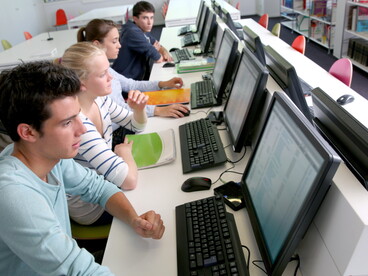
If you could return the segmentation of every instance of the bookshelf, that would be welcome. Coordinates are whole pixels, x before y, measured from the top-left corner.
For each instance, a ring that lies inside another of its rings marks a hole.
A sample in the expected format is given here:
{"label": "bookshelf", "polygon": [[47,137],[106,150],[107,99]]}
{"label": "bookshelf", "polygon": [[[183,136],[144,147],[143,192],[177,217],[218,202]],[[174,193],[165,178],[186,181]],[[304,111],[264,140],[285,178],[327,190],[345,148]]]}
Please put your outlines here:
{"label": "bookshelf", "polygon": [[345,7],[345,12],[343,28],[342,35],[341,51],[339,57],[349,58],[355,66],[367,72],[368,72],[368,0],[361,1],[354,2],[356,1],[347,1]]}
{"label": "bookshelf", "polygon": [[281,0],[281,15],[285,20],[281,24],[300,34],[304,35],[307,39],[315,42],[328,49],[328,52],[334,48],[336,17],[337,0]]}

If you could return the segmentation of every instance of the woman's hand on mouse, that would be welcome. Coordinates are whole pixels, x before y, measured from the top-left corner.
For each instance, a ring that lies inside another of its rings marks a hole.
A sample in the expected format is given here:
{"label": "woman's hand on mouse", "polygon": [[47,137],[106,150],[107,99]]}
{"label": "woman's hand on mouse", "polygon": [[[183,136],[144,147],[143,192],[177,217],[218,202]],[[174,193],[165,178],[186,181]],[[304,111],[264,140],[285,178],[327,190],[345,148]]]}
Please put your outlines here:
{"label": "woman's hand on mouse", "polygon": [[175,77],[165,81],[160,81],[158,84],[159,87],[162,88],[181,88],[183,86],[183,82],[182,78],[176,77]]}
{"label": "woman's hand on mouse", "polygon": [[154,114],[155,116],[166,117],[180,118],[185,116],[184,114],[188,113],[189,112],[189,108],[187,106],[180,104],[174,104],[166,106],[162,107],[156,106],[154,110]]}

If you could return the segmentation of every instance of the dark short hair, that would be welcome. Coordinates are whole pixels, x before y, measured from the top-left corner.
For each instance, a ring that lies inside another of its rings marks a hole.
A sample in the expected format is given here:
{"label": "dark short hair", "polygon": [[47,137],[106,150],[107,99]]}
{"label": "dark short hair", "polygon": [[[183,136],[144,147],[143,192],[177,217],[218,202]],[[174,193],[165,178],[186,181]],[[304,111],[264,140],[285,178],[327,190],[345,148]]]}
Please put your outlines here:
{"label": "dark short hair", "polygon": [[92,19],[85,27],[81,27],[78,31],[77,36],[77,41],[80,42],[87,41],[92,42],[96,40],[102,43],[104,39],[111,30],[115,28],[118,29],[117,25],[111,20],[101,19]]}
{"label": "dark short hair", "polygon": [[11,138],[14,142],[19,141],[20,138],[17,132],[18,124],[25,123],[30,125],[42,134],[42,127],[44,122],[52,116],[49,106],[55,100],[71,96],[76,96],[80,89],[80,81],[77,75],[72,70],[51,62],[45,61],[40,61],[36,62],[31,62],[22,64],[12,69],[1,72],[0,77],[0,119]]}
{"label": "dark short hair", "polygon": [[133,7],[133,16],[138,17],[143,12],[150,12],[155,13],[155,9],[153,5],[150,3],[146,1],[138,1]]}

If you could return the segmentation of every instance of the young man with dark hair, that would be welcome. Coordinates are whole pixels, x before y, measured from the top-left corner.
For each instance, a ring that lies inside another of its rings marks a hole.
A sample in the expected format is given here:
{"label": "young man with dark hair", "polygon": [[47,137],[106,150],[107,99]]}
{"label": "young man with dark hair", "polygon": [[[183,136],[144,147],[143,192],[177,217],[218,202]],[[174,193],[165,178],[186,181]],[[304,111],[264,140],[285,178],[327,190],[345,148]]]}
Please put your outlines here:
{"label": "young man with dark hair", "polygon": [[168,51],[152,36],[151,31],[153,26],[155,9],[151,3],[144,1],[140,1],[135,4],[133,8],[133,22],[129,21],[124,24],[122,28],[122,32],[120,38],[121,47],[117,58],[114,62],[112,66],[114,70],[128,78],[139,80],[148,79],[150,70],[150,61],[158,62],[169,61],[173,60]]}
{"label": "young man with dark hair", "polygon": [[80,107],[77,96],[81,85],[78,77],[72,70],[47,62],[33,62],[21,65],[9,71],[3,71],[0,75],[0,118],[14,143],[5,148],[0,156],[0,275],[112,275],[109,269],[94,262],[93,256],[84,249],[79,248],[76,241],[72,239],[66,198],[66,194],[79,195],[84,201],[101,204],[110,213],[131,226],[137,234],[147,238],[160,239],[165,231],[161,217],[152,210],[139,217],[124,194],[114,185],[92,171],[77,164],[72,158],[77,154],[81,136],[86,130],[79,118]]}

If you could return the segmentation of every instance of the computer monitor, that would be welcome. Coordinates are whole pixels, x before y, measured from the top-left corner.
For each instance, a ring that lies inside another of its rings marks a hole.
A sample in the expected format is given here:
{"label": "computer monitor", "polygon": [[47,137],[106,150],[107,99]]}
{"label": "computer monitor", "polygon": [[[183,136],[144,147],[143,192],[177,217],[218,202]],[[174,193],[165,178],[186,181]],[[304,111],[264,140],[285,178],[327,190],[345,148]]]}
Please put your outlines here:
{"label": "computer monitor", "polygon": [[340,158],[312,125],[295,106],[284,92],[274,92],[262,131],[242,177],[241,186],[243,192],[248,213],[267,275],[273,276],[281,275],[295,251],[300,240],[304,236],[324,197],[330,186],[331,182],[340,162]]}
{"label": "computer monitor", "polygon": [[208,10],[209,10],[207,6],[206,5],[204,0],[202,0],[200,6],[198,15],[196,21],[197,33],[200,39],[203,30],[204,24]]}
{"label": "computer monitor", "polygon": [[247,48],[243,48],[239,64],[238,65],[232,85],[229,97],[223,111],[224,119],[231,141],[234,152],[240,152],[244,145],[249,145],[253,134],[259,113],[265,101],[266,91],[265,93],[265,88],[268,76],[268,72],[265,67],[258,60]]}
{"label": "computer monitor", "polygon": [[230,81],[234,71],[234,65],[238,58],[238,40],[235,36],[231,31],[225,29],[222,37],[221,42],[212,75],[212,81],[213,81],[217,96],[217,101],[220,105],[222,103],[222,99],[225,90],[228,85],[229,81]]}
{"label": "computer monitor", "polygon": [[367,190],[368,190],[368,129],[344,108],[335,101],[320,88],[315,88],[312,93],[314,116],[314,121],[317,128],[332,146],[339,154],[345,162],[348,167]]}
{"label": "computer monitor", "polygon": [[264,49],[263,45],[259,36],[248,27],[247,26],[243,26],[244,40],[246,45],[256,56],[263,65],[266,65]]}
{"label": "computer monitor", "polygon": [[214,40],[217,27],[216,16],[212,11],[208,9],[206,18],[201,36],[200,45],[201,50],[203,53],[207,53],[210,51],[210,47],[212,43]]}
{"label": "computer monitor", "polygon": [[223,9],[222,12],[223,16],[222,17],[223,21],[225,22],[228,27],[229,28],[237,35],[240,40],[244,40],[244,33],[242,29],[237,29],[232,18],[230,13],[225,9]]}
{"label": "computer monitor", "polygon": [[307,119],[312,123],[312,118],[309,107],[307,104],[304,93],[294,67],[282,56],[275,50],[270,46],[268,45],[264,47],[266,59],[266,63],[269,71],[271,75],[283,90],[290,98],[294,103],[302,112]]}
{"label": "computer monitor", "polygon": [[215,13],[221,18],[222,18],[222,9],[219,3],[215,1],[212,2],[212,7]]}

